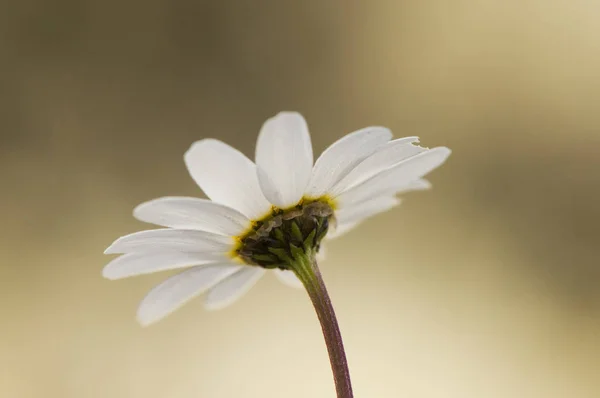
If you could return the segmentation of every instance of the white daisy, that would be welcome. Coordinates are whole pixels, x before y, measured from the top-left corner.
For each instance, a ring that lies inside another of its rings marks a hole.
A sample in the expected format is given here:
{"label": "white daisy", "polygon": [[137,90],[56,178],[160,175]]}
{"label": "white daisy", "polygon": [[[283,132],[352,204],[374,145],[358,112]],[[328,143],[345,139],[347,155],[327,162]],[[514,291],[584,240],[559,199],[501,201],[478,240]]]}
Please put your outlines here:
{"label": "white daisy", "polygon": [[234,302],[252,287],[268,270],[272,270],[282,282],[292,286],[303,287],[286,263],[291,250],[301,248],[322,254],[322,238],[330,239],[349,231],[367,218],[397,206],[400,202],[396,195],[407,191],[428,189],[430,185],[423,176],[444,162],[451,152],[447,147],[429,149],[418,146],[418,137],[410,137],[393,140],[391,132],[384,127],[369,127],[350,133],[327,148],[313,165],[312,145],[306,121],[298,112],[282,112],[265,122],[259,134],[256,149],[255,163],[233,147],[214,139],[205,139],[195,142],[184,156],[189,173],[209,199],[182,197],[163,197],[139,205],[134,211],[135,218],[166,228],[137,232],[117,239],[104,253],[123,253],[104,268],[103,274],[106,278],[115,279],[172,269],[187,268],[154,288],[143,300],[137,314],[140,323],[147,325],[164,317],[191,299],[206,292],[204,304],[207,309],[222,308]]}

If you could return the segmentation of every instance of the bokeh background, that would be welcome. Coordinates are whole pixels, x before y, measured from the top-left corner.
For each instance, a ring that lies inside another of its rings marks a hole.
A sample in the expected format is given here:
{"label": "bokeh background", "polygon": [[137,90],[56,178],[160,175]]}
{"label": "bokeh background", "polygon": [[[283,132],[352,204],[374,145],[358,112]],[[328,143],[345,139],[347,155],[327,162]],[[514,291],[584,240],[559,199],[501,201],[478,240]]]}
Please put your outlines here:
{"label": "bokeh background", "polygon": [[591,0],[431,1],[178,1],[4,0],[0,6],[0,237],[0,396],[5,398],[312,397],[335,396],[321,331],[306,294],[280,285],[274,277],[264,278],[242,301],[224,311],[206,313],[199,298],[152,328],[141,328],[133,319],[138,301],[164,274],[111,282],[101,278],[101,269],[110,259],[101,253],[117,237],[146,227],[130,216],[135,204],[162,195],[202,195],[184,169],[182,154],[195,139],[217,137],[251,155],[261,122],[281,110],[297,110],[307,116],[316,153],[347,132],[373,124],[389,126],[397,136],[419,135],[424,146],[448,145],[455,151],[447,164],[431,175],[433,191],[410,194],[400,208],[366,222],[363,227],[329,245],[329,259],[321,266],[342,325],[357,397],[593,398],[600,396],[600,76],[600,3]]}

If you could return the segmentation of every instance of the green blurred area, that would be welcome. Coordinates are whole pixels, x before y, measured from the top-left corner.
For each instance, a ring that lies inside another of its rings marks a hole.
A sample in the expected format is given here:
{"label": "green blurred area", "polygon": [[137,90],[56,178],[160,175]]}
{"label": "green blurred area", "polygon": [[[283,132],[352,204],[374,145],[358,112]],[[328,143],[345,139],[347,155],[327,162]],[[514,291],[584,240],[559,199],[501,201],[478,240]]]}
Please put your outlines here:
{"label": "green blurred area", "polygon": [[117,237],[146,227],[130,216],[135,204],[162,195],[202,195],[183,167],[182,153],[198,138],[217,137],[253,156],[256,135],[263,121],[281,110],[298,110],[308,119],[316,154],[345,133],[370,125],[389,126],[397,136],[419,135],[424,146],[448,146],[454,151],[448,163],[430,176],[434,190],[408,195],[401,207],[367,222],[363,227],[330,244],[323,269],[345,338],[357,397],[463,397],[594,398],[600,389],[600,232],[600,45],[599,4],[585,0],[457,1],[371,1],[238,2],[25,0],[0,2],[0,215],[4,226],[0,242],[0,397],[332,397],[334,391],[319,325],[305,294],[280,285],[273,277],[263,279],[239,304],[220,312],[206,313],[197,299],[152,328],[142,329],[133,320],[138,301],[164,274],[113,282],[102,280],[103,250]]}

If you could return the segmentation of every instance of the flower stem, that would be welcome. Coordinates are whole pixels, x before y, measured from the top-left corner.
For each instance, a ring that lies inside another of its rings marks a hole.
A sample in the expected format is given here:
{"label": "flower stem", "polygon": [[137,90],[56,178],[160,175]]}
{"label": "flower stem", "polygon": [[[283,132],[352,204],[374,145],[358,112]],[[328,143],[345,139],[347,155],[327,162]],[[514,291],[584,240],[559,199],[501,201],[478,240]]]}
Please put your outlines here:
{"label": "flower stem", "polygon": [[308,253],[304,255],[296,256],[293,265],[293,271],[302,282],[305,287],[312,302],[320,322],[329,356],[338,398],[352,398],[353,394],[348,366],[341,335],[333,307],[320,272],[316,261],[312,253]]}

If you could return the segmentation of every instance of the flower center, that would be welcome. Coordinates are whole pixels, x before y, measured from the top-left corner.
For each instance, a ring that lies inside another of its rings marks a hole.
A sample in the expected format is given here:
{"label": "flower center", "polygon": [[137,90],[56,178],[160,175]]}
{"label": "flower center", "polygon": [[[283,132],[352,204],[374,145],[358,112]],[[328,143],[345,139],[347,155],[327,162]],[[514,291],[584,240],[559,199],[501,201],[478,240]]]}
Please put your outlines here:
{"label": "flower center", "polygon": [[309,201],[305,200],[296,206],[286,210],[276,209],[268,216],[254,223],[254,227],[239,238],[239,243],[234,252],[235,256],[239,258],[245,263],[271,269],[273,268],[288,269],[298,251],[316,253],[320,248],[320,243],[328,231],[330,220],[333,216],[333,206],[326,200],[317,200]]}

